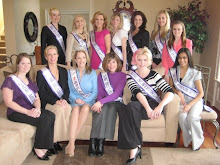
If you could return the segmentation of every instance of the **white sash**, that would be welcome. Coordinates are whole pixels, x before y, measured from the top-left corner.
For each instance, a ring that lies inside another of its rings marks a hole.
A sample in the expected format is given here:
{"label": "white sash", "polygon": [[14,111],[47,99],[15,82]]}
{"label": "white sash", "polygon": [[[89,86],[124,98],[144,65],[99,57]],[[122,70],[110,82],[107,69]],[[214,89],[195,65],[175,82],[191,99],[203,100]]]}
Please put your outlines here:
{"label": "white sash", "polygon": [[130,47],[133,53],[137,51],[138,49],[132,38],[131,32],[129,32],[128,39]]}
{"label": "white sash", "polygon": [[111,47],[113,51],[117,54],[121,61],[123,61],[123,55],[121,50],[116,46],[115,46],[113,42],[112,41]]}
{"label": "white sash", "polygon": [[172,48],[174,47],[170,48],[169,48],[168,44],[168,40],[167,39],[166,45],[168,53],[173,62],[175,63],[176,58],[177,56],[177,52]]}
{"label": "white sash", "polygon": [[72,77],[72,82],[74,87],[81,96],[85,98],[89,97],[91,94],[92,93],[85,94],[82,90],[78,79],[76,71],[73,69],[68,70],[70,71],[71,79]]}
{"label": "white sash", "polygon": [[95,33],[93,29],[90,33],[91,43],[93,46],[101,61],[100,66],[99,64],[99,69],[102,69],[102,61],[104,60],[105,54],[96,43],[95,38]]}
{"label": "white sash", "polygon": [[[101,76],[105,87],[105,89],[109,96],[110,95],[114,93],[112,92],[114,92],[109,79],[107,72],[103,72],[102,74],[101,72]],[[123,102],[123,101],[122,97],[119,97],[115,100],[113,101],[118,101]]]}
{"label": "white sash", "polygon": [[10,76],[14,82],[24,95],[28,101],[32,104],[35,102],[36,96],[34,92],[20,79],[16,76],[14,75],[10,75]]}
{"label": "white sash", "polygon": [[55,96],[58,96],[59,99],[61,99],[64,93],[62,89],[57,81],[54,77],[51,72],[48,68],[43,68],[42,70],[41,68],[42,74],[43,76],[53,92],[55,92],[53,93],[57,95]]}
{"label": "white sash", "polygon": [[87,45],[87,43],[82,39],[74,32],[70,33],[73,35],[78,42],[81,47],[85,50],[86,50],[88,54],[89,56],[89,51]]}
{"label": "white sash", "polygon": [[162,102],[161,101],[160,97],[158,95],[150,85],[139,76],[136,72],[132,71],[129,73],[129,74],[134,81],[140,86],[149,97],[153,99],[158,103]]}
{"label": "white sash", "polygon": [[65,47],[62,35],[60,35],[60,34],[54,26],[53,24],[50,24],[46,26],[52,31],[52,32],[56,37],[56,38],[62,49],[65,55]]}
{"label": "white sash", "polygon": [[164,43],[161,41],[160,35],[160,33],[158,30],[158,33],[155,38],[155,42],[160,53],[161,55],[162,53]]}
{"label": "white sash", "polygon": [[[177,76],[177,69],[170,69],[169,72],[170,70],[170,74],[176,89],[180,91],[186,95],[194,99],[199,93],[198,93],[197,89],[193,89],[182,84],[178,81]],[[205,105],[204,104],[204,109],[209,112],[213,110],[209,107]]]}

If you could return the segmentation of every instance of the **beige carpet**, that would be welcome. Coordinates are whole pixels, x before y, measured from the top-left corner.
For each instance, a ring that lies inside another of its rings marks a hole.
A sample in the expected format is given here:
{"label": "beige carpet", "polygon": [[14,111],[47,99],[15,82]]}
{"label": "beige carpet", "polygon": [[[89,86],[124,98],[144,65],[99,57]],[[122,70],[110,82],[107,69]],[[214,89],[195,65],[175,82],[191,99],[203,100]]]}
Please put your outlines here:
{"label": "beige carpet", "polygon": [[[193,151],[188,148],[161,148],[153,147],[149,148],[145,146],[142,150],[142,159],[138,159],[136,163],[138,165],[220,165],[220,150],[214,149],[202,149],[198,151]],[[95,157],[90,157],[87,155],[88,147],[87,145],[77,145],[75,151],[75,156],[71,158],[65,155],[64,151],[60,152],[53,162],[53,165],[72,165],[70,164],[77,165],[121,165],[125,164],[126,160],[128,159],[129,151],[124,150],[120,150],[115,146],[105,146],[105,154],[101,158]]]}

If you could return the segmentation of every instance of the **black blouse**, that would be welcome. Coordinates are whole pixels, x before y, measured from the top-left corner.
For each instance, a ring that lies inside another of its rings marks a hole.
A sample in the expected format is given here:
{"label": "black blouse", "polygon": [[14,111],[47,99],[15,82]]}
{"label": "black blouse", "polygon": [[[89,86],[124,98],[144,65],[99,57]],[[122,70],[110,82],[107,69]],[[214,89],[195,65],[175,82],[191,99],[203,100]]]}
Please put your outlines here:
{"label": "black blouse", "polygon": [[[39,89],[39,93],[38,91],[41,101],[41,107],[44,108],[45,108],[46,104],[48,103],[52,105],[55,104],[56,101],[59,100],[59,99],[55,93],[53,92],[45,79],[42,74],[42,72],[40,69],[37,73],[37,78],[36,76],[37,84]],[[62,99],[64,99],[69,102],[69,94],[68,77],[67,70],[65,68],[61,67],[58,66],[59,74],[59,78],[58,82],[61,87],[62,88],[64,93],[62,97]]]}
{"label": "black blouse", "polygon": [[[47,64],[47,62],[44,56],[44,51],[47,46],[52,45],[56,46],[58,49],[59,58],[58,61],[59,64],[64,64],[65,66],[65,52],[63,52],[62,48],[56,38],[56,37],[50,29],[46,26],[45,25],[42,29],[41,36],[41,58],[42,64]],[[67,31],[65,27],[61,25],[58,24],[58,30],[60,34],[63,38],[64,44],[66,49],[66,47]]]}

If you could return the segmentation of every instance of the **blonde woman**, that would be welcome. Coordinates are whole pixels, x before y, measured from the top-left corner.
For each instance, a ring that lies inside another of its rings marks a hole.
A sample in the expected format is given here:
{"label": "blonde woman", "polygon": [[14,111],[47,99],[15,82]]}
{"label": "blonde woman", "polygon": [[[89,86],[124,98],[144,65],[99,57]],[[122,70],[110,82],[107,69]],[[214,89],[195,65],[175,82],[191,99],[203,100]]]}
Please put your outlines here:
{"label": "blonde woman", "polygon": [[50,24],[45,26],[42,28],[41,37],[41,56],[42,64],[47,64],[47,62],[44,56],[44,51],[47,46],[52,45],[56,46],[58,49],[59,58],[58,61],[59,64],[65,64],[65,54],[66,44],[67,32],[65,27],[59,24],[59,23],[61,16],[60,12],[59,10],[55,8],[51,8],[49,11],[50,19],[51,17],[51,22]]}
{"label": "blonde woman", "polygon": [[126,51],[128,35],[127,30],[126,32],[123,28],[122,30],[123,24],[123,19],[121,15],[119,14],[115,14],[111,16],[111,18],[109,28],[111,35],[112,39],[112,43],[111,46],[112,50],[116,53],[122,62],[122,71],[125,72],[126,72],[127,56]]}
{"label": "blonde woman", "polygon": [[71,66],[72,57],[75,53],[75,51],[83,49],[89,54],[89,45],[90,47],[89,35],[87,31],[86,22],[85,18],[83,16],[79,15],[77,16],[75,16],[73,20],[73,28],[72,32],[68,34],[67,39],[66,56],[66,60],[67,66]]}

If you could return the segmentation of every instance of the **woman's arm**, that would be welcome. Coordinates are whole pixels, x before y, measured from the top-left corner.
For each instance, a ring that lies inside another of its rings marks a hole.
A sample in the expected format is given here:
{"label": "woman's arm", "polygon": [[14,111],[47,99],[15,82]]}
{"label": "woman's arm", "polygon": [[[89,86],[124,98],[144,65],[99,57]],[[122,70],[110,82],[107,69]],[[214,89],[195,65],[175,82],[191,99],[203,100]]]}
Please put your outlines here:
{"label": "woman's arm", "polygon": [[106,54],[110,53],[111,43],[111,38],[110,34],[106,34],[104,38],[105,40],[106,50]]}
{"label": "woman's arm", "polygon": [[126,51],[127,45],[127,38],[125,37],[124,36],[121,42],[122,48],[123,60],[123,64],[122,71],[125,72],[126,72],[127,57],[127,49]]}
{"label": "woman's arm", "polygon": [[73,50],[74,38],[72,34],[68,34],[67,38],[67,42],[66,45],[67,43],[66,50],[66,58],[67,66],[72,66],[70,64],[72,60],[72,54]]}
{"label": "woman's arm", "polygon": [[47,62],[44,56],[44,51],[47,45],[47,33],[46,29],[47,27],[46,26],[42,28],[41,37],[41,60],[43,65],[47,63]]}

